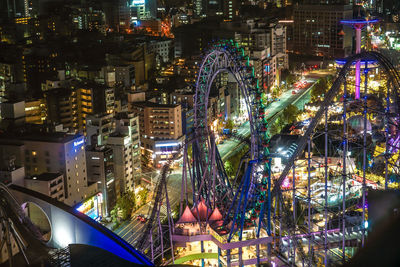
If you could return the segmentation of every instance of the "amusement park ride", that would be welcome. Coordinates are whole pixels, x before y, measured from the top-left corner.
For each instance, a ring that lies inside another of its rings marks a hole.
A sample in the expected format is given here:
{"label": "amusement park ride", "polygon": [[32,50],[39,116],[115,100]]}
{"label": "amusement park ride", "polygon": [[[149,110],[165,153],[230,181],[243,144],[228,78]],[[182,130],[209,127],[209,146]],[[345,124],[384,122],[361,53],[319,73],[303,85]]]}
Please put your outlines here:
{"label": "amusement park ride", "polygon": [[[367,191],[377,189],[386,190],[396,184],[389,178],[398,175],[399,121],[399,96],[400,76],[388,59],[376,52],[361,52],[347,58],[304,133],[298,140],[292,152],[288,154],[270,153],[269,121],[264,117],[268,106],[263,88],[255,77],[255,71],[243,49],[232,41],[219,41],[212,45],[204,57],[200,67],[196,85],[193,132],[187,136],[183,148],[182,186],[178,221],[173,219],[167,191],[168,173],[172,160],[163,167],[154,196],[154,203],[147,226],[135,247],[150,256],[153,261],[158,259],[167,263],[183,263],[183,259],[195,261],[203,266],[212,261],[219,266],[239,266],[268,263],[273,266],[304,265],[308,266],[342,264],[351,257],[352,248],[364,246],[368,230],[368,214]],[[239,169],[234,180],[228,177],[218,150],[214,135],[209,128],[208,101],[214,79],[222,72],[227,72],[235,78],[246,109],[250,128],[249,152],[243,157],[238,168],[244,168],[244,175],[239,177]],[[382,74],[387,80],[385,92],[375,92],[368,84],[370,62],[380,66]],[[354,62],[361,62],[364,66],[364,87],[358,100],[356,88],[348,85]],[[276,173],[271,170],[271,165],[277,157],[286,160],[284,169]],[[366,177],[372,172],[383,179],[384,184],[373,182]],[[359,203],[359,220],[350,220],[350,214]],[[354,130],[350,122],[355,115],[360,127]],[[167,206],[167,216],[162,220],[160,214],[162,205]],[[341,115],[340,123],[334,127],[332,122],[334,115]],[[315,166],[319,166],[319,172],[315,175]],[[313,144],[319,142],[321,149]]]}

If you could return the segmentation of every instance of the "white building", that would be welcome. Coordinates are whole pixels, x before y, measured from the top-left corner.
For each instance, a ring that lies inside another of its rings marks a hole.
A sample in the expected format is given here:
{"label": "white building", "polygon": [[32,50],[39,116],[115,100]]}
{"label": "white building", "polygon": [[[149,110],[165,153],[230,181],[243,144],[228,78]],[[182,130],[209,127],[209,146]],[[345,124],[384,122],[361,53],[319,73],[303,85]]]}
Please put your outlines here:
{"label": "white building", "polygon": [[64,191],[64,178],[62,174],[56,173],[42,173],[42,174],[24,178],[24,186],[29,189],[43,194],[55,199],[61,202],[63,202],[65,198]]}

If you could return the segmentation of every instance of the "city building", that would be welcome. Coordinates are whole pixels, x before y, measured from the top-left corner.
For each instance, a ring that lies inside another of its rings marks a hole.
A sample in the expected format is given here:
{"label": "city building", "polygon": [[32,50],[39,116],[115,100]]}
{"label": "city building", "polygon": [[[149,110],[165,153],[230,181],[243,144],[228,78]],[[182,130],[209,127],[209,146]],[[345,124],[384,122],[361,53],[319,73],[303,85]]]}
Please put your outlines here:
{"label": "city building", "polygon": [[40,173],[42,174],[26,177],[24,180],[24,187],[37,192],[41,193],[57,200],[63,202],[65,198],[64,181],[64,175],[57,173]]}
{"label": "city building", "polygon": [[314,5],[294,5],[293,10],[293,49],[295,53],[314,55],[337,58],[343,58],[351,53],[352,37],[351,28],[344,27],[340,23],[341,20],[350,19],[353,17],[353,10],[351,5],[335,4],[337,5],[328,5],[316,4]]}
{"label": "city building", "polygon": [[97,83],[86,82],[84,83],[79,83],[75,85],[71,88],[76,91],[77,107],[77,115],[78,129],[81,133],[86,131],[86,117],[91,114],[98,114],[105,113],[112,114],[114,111],[114,89]]}
{"label": "city building", "polygon": [[182,132],[182,114],[181,105],[167,104],[161,104],[149,102],[136,102],[131,104],[131,111],[139,116],[140,132],[141,150],[142,154],[145,159],[145,165],[150,164],[154,166],[159,167],[169,159],[172,159],[176,154],[180,153],[183,135]]}
{"label": "city building", "polygon": [[113,118],[113,114],[97,114],[93,115],[88,115],[86,118],[86,140],[88,146],[102,146],[107,144],[107,140],[110,134],[114,131],[115,127],[115,123]]}
{"label": "city building", "polygon": [[29,100],[25,101],[25,119],[26,123],[39,124],[43,124],[46,119],[47,116],[46,111],[46,106],[45,99],[40,99],[36,100]]}
{"label": "city building", "polygon": [[47,120],[52,123],[58,124],[61,123],[63,127],[68,129],[74,133],[78,128],[77,106],[77,102],[76,93],[70,89],[66,88],[56,88],[50,90],[44,91],[44,97],[46,101],[47,111]]}
{"label": "city building", "polygon": [[139,117],[132,113],[124,112],[116,113],[115,117],[116,131],[120,133],[124,134],[130,137],[130,141],[132,145],[132,164],[134,172],[138,173],[141,169],[141,163],[140,158],[141,160],[140,149],[140,134]]}
{"label": "city building", "polygon": [[129,191],[133,191],[135,186],[135,175],[137,174],[134,170],[134,151],[135,149],[131,141],[130,136],[118,132],[114,132],[109,136],[108,141],[108,146],[112,149],[113,153],[114,165],[115,187],[115,191],[117,198],[125,192]]}
{"label": "city building", "polygon": [[[85,145],[84,136],[80,135],[70,135],[63,133],[27,133],[20,136],[7,136],[6,134],[0,137],[0,145],[2,153],[2,158],[7,161],[11,156],[15,157],[15,166],[24,166],[27,176],[33,177],[45,173],[58,173],[64,176],[64,202],[68,205],[73,206],[93,194],[97,193],[97,184],[92,184],[88,186],[86,166]],[[6,151],[14,154],[4,155]],[[22,158],[20,154],[22,150],[24,151]]]}
{"label": "city building", "polygon": [[117,197],[116,192],[116,187],[121,185],[115,183],[117,182],[114,173],[114,162],[113,149],[102,146],[94,146],[86,148],[86,158],[88,178],[88,182],[98,183],[99,193],[100,191],[102,195],[102,202],[104,206],[102,207],[104,211],[103,216],[109,216],[109,213],[115,205]]}
{"label": "city building", "polygon": [[10,165],[7,169],[4,169],[0,170],[0,182],[7,185],[10,184],[15,184],[20,186],[24,186],[25,172],[25,171],[24,167],[18,167]]}

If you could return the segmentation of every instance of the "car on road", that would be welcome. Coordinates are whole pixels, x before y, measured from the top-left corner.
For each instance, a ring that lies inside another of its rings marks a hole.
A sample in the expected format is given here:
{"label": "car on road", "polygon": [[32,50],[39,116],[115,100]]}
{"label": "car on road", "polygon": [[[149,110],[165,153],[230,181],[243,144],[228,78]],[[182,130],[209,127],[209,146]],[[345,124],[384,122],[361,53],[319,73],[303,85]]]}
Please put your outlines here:
{"label": "car on road", "polygon": [[292,90],[292,93],[293,95],[297,93],[295,90]]}
{"label": "car on road", "polygon": [[147,222],[148,218],[148,215],[143,215],[141,214],[137,216],[137,220],[143,223],[146,222]]}

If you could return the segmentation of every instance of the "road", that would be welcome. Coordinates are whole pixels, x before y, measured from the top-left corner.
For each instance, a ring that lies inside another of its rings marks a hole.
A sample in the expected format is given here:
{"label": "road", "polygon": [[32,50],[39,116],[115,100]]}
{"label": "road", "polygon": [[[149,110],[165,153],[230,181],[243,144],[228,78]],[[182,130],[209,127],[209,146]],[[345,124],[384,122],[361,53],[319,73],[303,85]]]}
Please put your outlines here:
{"label": "road", "polygon": [[[132,245],[140,238],[146,224],[143,222],[137,220],[137,216],[140,214],[150,214],[153,206],[153,202],[148,202],[143,206],[136,211],[132,217],[132,221],[127,221],[121,224],[121,226],[113,231]],[[171,172],[168,179],[168,184],[167,188],[168,192],[168,196],[170,200],[170,205],[172,209],[178,205],[180,200],[181,188],[181,178],[182,174],[180,169],[176,169]],[[167,212],[167,209],[165,205],[161,206],[160,215],[165,216]]]}
{"label": "road", "polygon": [[[117,234],[123,238],[129,243],[133,245],[140,237],[146,223],[141,222],[136,219],[137,215],[142,214],[150,214],[153,203],[149,202],[138,210],[135,213],[131,221],[123,222],[120,227],[114,231]],[[267,120],[269,119],[277,113],[281,111],[302,95],[305,90],[308,90],[312,83],[316,81],[316,74],[314,78],[306,76],[305,80],[308,80],[310,84],[306,88],[300,89],[297,94],[292,94],[292,89],[285,92],[280,96],[280,100],[272,103],[268,107],[266,111]],[[172,171],[168,179],[168,194],[170,201],[171,208],[175,207],[179,204],[181,192],[181,182],[182,172],[181,167]],[[239,149],[241,145],[240,141],[232,138],[227,140],[222,144],[218,145],[218,149],[223,160],[229,156],[230,154]],[[247,138],[250,134],[249,122],[248,121],[237,128],[237,134]],[[166,215],[166,208],[164,204],[161,209],[161,215]]]}
{"label": "road", "polygon": [[[267,120],[272,118],[276,114],[283,110],[292,103],[298,98],[306,91],[318,80],[312,77],[306,76],[304,79],[308,81],[308,85],[304,88],[301,89],[295,94],[292,93],[293,89],[289,89],[280,96],[279,100],[272,103],[267,107],[266,114]],[[225,159],[235,151],[238,151],[234,148],[239,147],[240,141],[236,139],[230,139],[221,144],[218,145],[218,150],[223,160]],[[244,137],[250,136],[250,129],[249,122],[247,122],[238,127],[238,134]]]}

